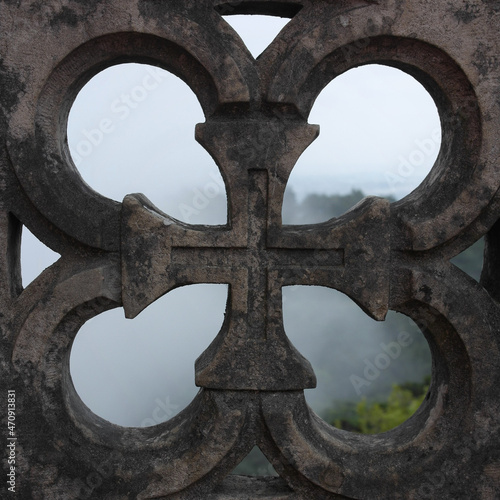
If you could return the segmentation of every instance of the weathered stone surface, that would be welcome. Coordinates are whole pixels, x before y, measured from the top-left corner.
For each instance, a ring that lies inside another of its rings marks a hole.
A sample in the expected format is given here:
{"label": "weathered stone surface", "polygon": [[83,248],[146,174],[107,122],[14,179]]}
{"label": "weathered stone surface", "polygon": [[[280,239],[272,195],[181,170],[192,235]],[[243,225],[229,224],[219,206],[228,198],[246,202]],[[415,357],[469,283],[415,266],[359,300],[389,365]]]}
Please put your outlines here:
{"label": "weathered stone surface", "polygon": [[[299,499],[496,499],[500,497],[500,341],[499,268],[500,48],[500,1],[352,0],[292,0],[265,1],[178,0],[4,1],[0,3],[0,320],[1,409],[7,408],[7,390],[16,390],[16,424],[22,436],[17,445],[17,498],[28,499]],[[67,115],[76,93],[94,75],[109,65],[127,61],[148,62],[174,72],[191,86],[203,108],[207,122],[196,125],[196,138],[217,161],[228,192],[228,222],[222,226],[189,226],[164,215],[142,195],[129,195],[119,204],[88,188],[75,169],[65,144]],[[417,77],[433,97],[441,116],[444,143],[434,168],[418,189],[396,204],[370,197],[341,217],[313,226],[282,226],[281,209],[286,183],[297,159],[319,133],[306,119],[319,92],[340,73],[365,63],[386,63]],[[383,320],[388,309],[401,311],[422,327],[433,355],[433,379],[427,399],[411,419],[387,434],[363,436],[337,430],[319,419],[306,405],[302,390],[316,384],[310,363],[290,343],[283,328],[281,286],[298,284],[330,286],[347,294],[375,319]],[[188,408],[169,421],[151,428],[121,428],[94,415],[77,396],[68,369],[72,340],[84,322],[112,307],[122,307],[131,318],[172,288],[193,283],[229,283],[230,293],[223,329],[196,363],[196,382],[202,390]],[[256,61],[221,15],[238,13],[279,15],[293,18]],[[23,225],[63,257],[23,290],[20,276],[20,238]],[[448,262],[484,234],[488,240],[480,285]],[[257,444],[281,478],[230,477],[229,473]],[[1,498],[10,496],[3,481]],[[8,439],[6,426],[2,428],[3,444]]]}

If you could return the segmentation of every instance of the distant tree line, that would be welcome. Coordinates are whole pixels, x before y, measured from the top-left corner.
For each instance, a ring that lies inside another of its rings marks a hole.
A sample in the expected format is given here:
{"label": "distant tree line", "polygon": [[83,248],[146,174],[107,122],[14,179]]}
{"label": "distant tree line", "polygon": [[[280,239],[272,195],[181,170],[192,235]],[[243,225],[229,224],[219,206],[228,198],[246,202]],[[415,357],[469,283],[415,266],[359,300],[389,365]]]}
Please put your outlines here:
{"label": "distant tree line", "polygon": [[[283,208],[283,222],[286,224],[310,224],[325,221],[341,215],[353,207],[366,196],[360,189],[353,189],[350,193],[344,194],[335,194],[331,195],[314,193],[308,194],[300,203],[295,193],[291,190],[286,190]],[[387,199],[392,202],[396,200],[391,196],[386,196]]]}

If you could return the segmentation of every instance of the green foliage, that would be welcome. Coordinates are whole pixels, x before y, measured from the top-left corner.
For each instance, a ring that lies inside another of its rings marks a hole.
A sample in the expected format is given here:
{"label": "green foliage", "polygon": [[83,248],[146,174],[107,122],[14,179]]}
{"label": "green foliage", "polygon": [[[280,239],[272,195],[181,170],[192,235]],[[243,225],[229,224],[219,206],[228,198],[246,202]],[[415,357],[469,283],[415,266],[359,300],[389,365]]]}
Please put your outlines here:
{"label": "green foliage", "polygon": [[357,412],[356,403],[353,401],[334,401],[333,407],[323,412],[322,417],[326,421],[340,429],[353,432],[360,432],[359,420],[359,416]]}
{"label": "green foliage", "polygon": [[[342,399],[334,400],[328,409],[322,410],[321,415],[324,420],[338,428],[348,431],[369,434],[385,432],[396,427],[411,417],[421,404],[426,396],[430,382],[430,375],[420,382],[414,381],[430,371],[430,361],[427,343],[419,328],[402,314],[391,314],[384,323],[385,331],[380,337],[380,341],[386,343],[396,340],[398,332],[407,331],[414,340],[410,346],[404,348],[398,360],[392,363],[377,382],[377,388],[367,389],[362,400]],[[344,214],[366,196],[359,189],[353,189],[348,195],[338,195],[310,194],[300,202],[292,191],[287,190],[283,206],[283,223],[288,224],[311,224],[325,221]],[[331,354],[338,346],[338,338],[331,333],[332,325],[324,324],[324,341],[321,348],[315,359],[315,371],[330,374],[331,387],[335,387],[336,381],[345,379],[346,367],[332,362]],[[482,267],[484,243],[482,239],[454,258],[451,262],[478,281]],[[257,447],[239,464],[234,473],[253,475],[276,475],[275,471]],[[389,202],[395,201],[388,195]],[[316,319],[312,316],[311,323]]]}
{"label": "green foliage", "polygon": [[359,403],[349,402],[338,403],[335,410],[330,410],[326,419],[336,427],[345,430],[367,434],[382,433],[397,427],[413,415],[422,403],[428,391],[429,377],[420,383],[411,382],[399,385],[394,384],[387,401],[368,400],[365,396]]}
{"label": "green foliage", "polygon": [[[351,401],[336,401],[333,408],[328,410],[322,415],[325,420],[338,428],[348,431],[369,434],[385,432],[399,425],[409,418],[418,408],[424,399],[428,389],[429,377],[420,383],[412,382],[399,385],[394,385],[387,401],[368,401],[365,396],[359,403]],[[264,476],[276,476],[275,470],[262,453],[258,447],[254,447],[247,457],[234,469],[233,474]]]}
{"label": "green foliage", "polygon": [[425,393],[415,397],[410,390],[404,389],[398,385],[394,385],[387,402],[381,403],[377,402],[369,403],[365,396],[357,406],[357,412],[359,416],[359,426],[362,433],[369,434],[385,432],[394,428],[401,424],[413,415],[425,398]]}

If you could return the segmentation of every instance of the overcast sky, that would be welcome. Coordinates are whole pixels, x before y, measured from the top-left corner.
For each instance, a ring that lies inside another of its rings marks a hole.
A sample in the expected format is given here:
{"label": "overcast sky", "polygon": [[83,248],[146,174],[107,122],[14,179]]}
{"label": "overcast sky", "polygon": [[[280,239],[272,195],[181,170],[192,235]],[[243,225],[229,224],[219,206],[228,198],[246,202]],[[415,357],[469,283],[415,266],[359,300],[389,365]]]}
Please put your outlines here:
{"label": "overcast sky", "polygon": [[[214,224],[227,222],[222,178],[210,155],[194,140],[194,125],[205,120],[195,94],[181,80],[158,68],[136,64],[127,64],[109,68],[92,79],[79,94],[71,110],[68,127],[68,140],[74,161],[85,181],[103,195],[121,201],[126,194],[143,191],[162,211],[187,222]],[[320,136],[300,158],[290,178],[289,187],[301,198],[310,193],[346,193],[360,188],[365,194],[390,195],[400,198],[412,191],[428,173],[438,153],[440,142],[439,119],[433,101],[421,85],[408,75],[393,68],[372,65],[351,70],[337,78],[319,95],[308,122],[321,125]],[[77,335],[72,351],[71,368],[74,383],[83,400],[99,415],[121,425],[153,425],[162,415],[162,421],[185,407],[197,391],[194,385],[194,361],[216,335],[222,323],[227,292],[226,285],[198,285],[175,290],[156,302],[134,320],[125,320],[121,309],[106,313],[88,322]],[[262,51],[287,21],[278,18],[254,16],[234,16],[228,19],[241,35],[255,56]],[[28,283],[58,256],[39,246],[33,237],[26,233],[23,246],[23,280]],[[327,295],[324,303],[333,311],[333,296]],[[329,391],[317,374],[323,391]],[[297,290],[285,290],[285,297]]]}

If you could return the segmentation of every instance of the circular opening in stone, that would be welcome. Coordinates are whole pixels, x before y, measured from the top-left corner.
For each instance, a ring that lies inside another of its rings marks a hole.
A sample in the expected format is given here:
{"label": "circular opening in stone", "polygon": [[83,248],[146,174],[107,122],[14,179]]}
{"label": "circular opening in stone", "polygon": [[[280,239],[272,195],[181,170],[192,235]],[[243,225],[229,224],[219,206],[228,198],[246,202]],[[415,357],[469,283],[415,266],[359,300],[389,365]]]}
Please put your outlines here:
{"label": "circular opening in stone", "polygon": [[194,383],[194,362],[217,334],[222,326],[228,291],[226,285],[190,285],[173,290],[152,304],[133,320],[125,319],[121,308],[105,312],[85,323],[76,336],[70,353],[70,373],[75,388],[82,401],[97,415],[115,424],[133,427],[149,427],[170,419],[187,406],[195,396],[198,390]]}
{"label": "circular opening in stone", "polygon": [[385,321],[377,322],[366,315],[349,297],[333,289],[313,286],[293,286],[283,288],[283,306],[285,330],[294,345],[312,364],[318,380],[317,389],[305,391],[306,400],[313,410],[326,421],[336,427],[350,431],[369,434],[385,432],[403,423],[418,409],[426,396],[430,384],[432,361],[429,345],[418,326],[408,316],[390,311]]}
{"label": "circular opening in stone", "polygon": [[415,78],[400,70],[389,66],[371,64],[349,70],[334,79],[319,95],[313,107],[308,122],[320,125],[320,135],[305,151],[293,169],[286,189],[283,210],[283,222],[289,224],[300,224],[321,222],[340,215],[350,208],[366,195],[384,196],[391,201],[399,200],[414,190],[428,174],[435,163],[441,147],[441,125],[438,111],[433,99],[427,91]]}
{"label": "circular opening in stone", "polygon": [[227,219],[227,208],[225,186],[221,175],[212,158],[194,139],[195,124],[204,121],[202,109],[193,92],[181,79],[160,68],[145,64],[128,63],[109,67],[92,78],[79,92],[71,108],[68,119],[67,137],[69,150],[74,163],[85,182],[102,195],[121,202],[126,194],[142,192],[159,208],[173,217],[188,223],[201,224],[225,224]]}

